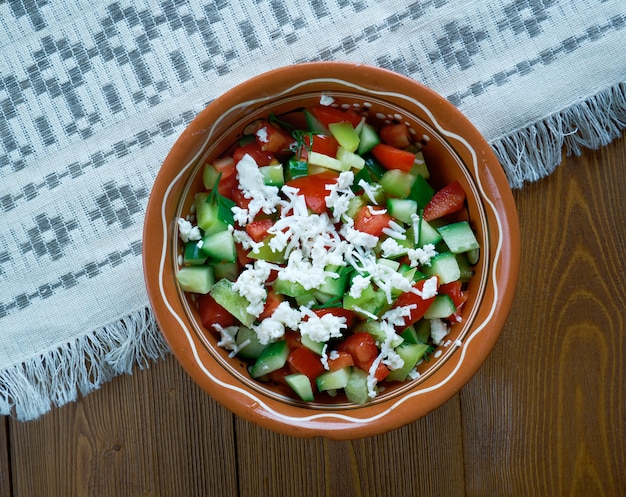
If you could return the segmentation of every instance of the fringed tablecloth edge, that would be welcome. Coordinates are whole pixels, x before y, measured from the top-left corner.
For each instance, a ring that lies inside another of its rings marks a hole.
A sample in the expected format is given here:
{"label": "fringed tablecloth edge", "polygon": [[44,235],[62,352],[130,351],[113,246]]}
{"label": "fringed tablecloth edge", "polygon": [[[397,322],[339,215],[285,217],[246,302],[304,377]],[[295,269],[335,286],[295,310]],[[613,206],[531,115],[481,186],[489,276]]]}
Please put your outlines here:
{"label": "fringed tablecloth edge", "polygon": [[622,131],[626,126],[626,82],[620,82],[586,99],[536,122],[490,141],[490,144],[504,169],[512,189],[521,188],[525,182],[536,181],[551,174],[561,162],[563,149],[568,156],[581,154],[583,148],[597,149],[620,137]]}
{"label": "fringed tablecloth edge", "polygon": [[[159,330],[150,308],[146,306],[112,324],[93,331],[57,348],[52,349],[0,372],[0,414],[12,416],[20,421],[34,420],[52,409],[77,400],[78,394],[85,395],[97,389],[117,375],[131,373],[134,366],[148,367],[151,360],[163,358],[170,350]],[[547,176],[560,164],[564,147],[568,155],[581,153],[583,148],[596,149],[619,137],[626,124],[626,83],[622,82],[604,90],[590,98],[520,129],[491,141],[491,145],[502,165],[512,188],[521,188],[525,182],[535,181]]]}
{"label": "fringed tablecloth edge", "polygon": [[149,366],[150,362],[164,357],[169,352],[169,348],[158,328],[151,309],[147,306],[108,325],[90,332],[59,347],[52,348],[21,363],[12,366],[0,372],[0,414],[11,416],[20,421],[34,420],[52,409],[77,400],[79,393],[84,396],[97,389],[118,375],[131,373],[135,365],[143,369]]}

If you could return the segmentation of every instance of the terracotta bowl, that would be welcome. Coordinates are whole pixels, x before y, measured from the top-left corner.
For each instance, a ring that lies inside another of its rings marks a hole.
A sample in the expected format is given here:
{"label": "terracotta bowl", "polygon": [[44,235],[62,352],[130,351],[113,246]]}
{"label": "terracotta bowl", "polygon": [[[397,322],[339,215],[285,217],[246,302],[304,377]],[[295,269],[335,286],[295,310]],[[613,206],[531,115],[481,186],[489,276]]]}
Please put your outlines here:
{"label": "terracotta bowl", "polygon": [[[411,79],[383,69],[350,63],[320,62],[280,68],[250,79],[215,100],[194,119],[175,144],[159,171],[148,203],[144,231],[143,250],[145,279],[151,304],[159,326],[177,359],[196,382],[216,400],[241,417],[274,431],[302,437],[323,436],[335,439],[348,439],[380,434],[416,420],[446,402],[470,379],[484,361],[495,344],[511,307],[519,271],[519,231],[515,206],[507,180],[490,147],[469,121],[443,97]],[[470,299],[463,308],[462,323],[453,326],[446,342],[430,361],[421,365],[419,378],[386,389],[367,405],[358,406],[340,399],[312,404],[298,401],[294,394],[274,384],[251,381],[244,363],[217,346],[215,337],[201,326],[193,301],[178,287],[175,275],[180,251],[176,220],[188,214],[194,194],[202,189],[202,165],[218,156],[234,142],[247,123],[273,113],[279,115],[297,108],[319,104],[321,95],[333,97],[337,106],[364,108],[373,119],[402,121],[409,125],[422,149],[431,173],[431,185],[440,187],[453,180],[459,180],[467,193],[467,211],[482,249],[475,275],[469,284]]]}

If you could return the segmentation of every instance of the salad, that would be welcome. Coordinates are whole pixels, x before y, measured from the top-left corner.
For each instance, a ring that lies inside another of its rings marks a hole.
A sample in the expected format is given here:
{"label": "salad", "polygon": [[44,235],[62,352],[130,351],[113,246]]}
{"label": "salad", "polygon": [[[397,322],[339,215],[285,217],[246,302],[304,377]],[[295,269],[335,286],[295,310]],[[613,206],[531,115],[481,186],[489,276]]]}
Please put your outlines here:
{"label": "salad", "polygon": [[364,404],[377,396],[389,382],[403,382],[419,377],[418,366],[445,344],[450,327],[461,321],[460,310],[468,298],[467,285],[479,256],[479,243],[465,213],[465,191],[456,180],[435,190],[419,144],[406,123],[394,121],[379,122],[362,110],[346,109],[322,99],[320,104],[279,118],[273,115],[246,126],[237,144],[203,168],[204,191],[196,194],[189,216],[178,219],[178,235],[183,243],[176,277],[182,290],[193,295],[203,326],[217,337],[219,345],[246,362],[252,379],[285,383],[306,403],[343,393],[349,402]]}

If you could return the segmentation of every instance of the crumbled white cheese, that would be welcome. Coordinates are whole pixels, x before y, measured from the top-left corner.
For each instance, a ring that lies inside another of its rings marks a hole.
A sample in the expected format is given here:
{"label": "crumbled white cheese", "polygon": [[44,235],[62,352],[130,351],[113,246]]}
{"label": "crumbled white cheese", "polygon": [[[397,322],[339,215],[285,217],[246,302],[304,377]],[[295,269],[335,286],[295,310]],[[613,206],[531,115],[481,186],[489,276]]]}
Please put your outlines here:
{"label": "crumbled white cheese", "polygon": [[393,238],[387,238],[381,243],[380,248],[381,248],[383,257],[388,258],[400,255],[406,254],[408,250],[407,247],[402,246]]}
{"label": "crumbled white cheese", "polygon": [[329,192],[325,199],[326,206],[333,211],[333,222],[338,222],[347,211],[349,207],[349,202],[355,195],[351,188],[354,179],[354,175],[352,171],[345,171],[340,174],[336,183],[327,185],[326,188]]}
{"label": "crumbled white cheese", "polygon": [[194,226],[187,220],[183,218],[179,218],[178,223],[179,235],[182,241],[186,243],[189,241],[193,241],[200,240],[202,236],[200,229],[196,226]]}
{"label": "crumbled white cheese", "polygon": [[258,213],[262,211],[266,214],[271,214],[276,212],[276,207],[280,204],[281,200],[278,187],[270,186],[264,184],[263,176],[255,160],[247,153],[236,165],[239,188],[242,192],[244,197],[250,200],[248,206],[246,219],[239,219],[243,215],[241,211],[232,211],[238,217],[238,221],[242,226],[254,220]]}
{"label": "crumbled white cheese", "polygon": [[233,356],[236,355],[239,349],[236,343],[236,335],[239,330],[239,326],[234,326],[222,327],[219,323],[215,323],[211,326],[220,334],[220,339],[217,343],[218,346],[231,351]]}
{"label": "crumbled white cheese", "polygon": [[303,336],[309,336],[313,341],[320,342],[326,342],[332,338],[340,338],[343,330],[347,329],[346,318],[342,316],[336,316],[331,313],[325,314],[320,317],[306,307],[299,308],[305,317],[300,324],[300,331]]}
{"label": "crumbled white cheese", "polygon": [[266,143],[268,142],[268,136],[266,127],[260,127],[255,133],[255,135],[261,142]]}
{"label": "crumbled white cheese", "polygon": [[410,305],[396,307],[384,313],[381,319],[386,322],[395,327],[404,326],[405,322],[405,317],[409,317],[413,309],[417,308],[417,304],[408,304]]}
{"label": "crumbled white cheese", "polygon": [[352,280],[351,289],[350,287],[349,295],[353,298],[358,299],[361,295],[363,290],[371,285],[371,276],[365,277],[361,275],[356,275]]}
{"label": "crumbled white cheese", "polygon": [[253,265],[248,264],[233,284],[233,288],[240,295],[248,300],[249,304],[245,310],[250,314],[257,317],[263,312],[267,295],[265,284],[271,272],[272,265],[262,260],[256,260]]}
{"label": "crumbled white cheese", "polygon": [[260,343],[264,345],[275,341],[283,337],[285,332],[285,326],[279,321],[270,318],[266,318],[258,325],[253,325],[252,327],[258,338]]}
{"label": "crumbled white cheese", "polygon": [[335,100],[334,99],[334,98],[328,95],[322,94],[322,96],[320,98],[320,105],[325,106],[329,106],[333,104]]}
{"label": "crumbled white cheese", "polygon": [[443,339],[449,332],[447,324],[443,320],[439,319],[431,319],[430,333],[434,344],[436,345],[440,345]]}
{"label": "crumbled white cheese", "polygon": [[366,248],[373,248],[377,245],[378,241],[378,237],[373,235],[356,230],[352,225],[348,224],[343,224],[340,229],[340,233],[350,244]]}
{"label": "crumbled white cheese", "polygon": [[411,262],[411,266],[414,267],[419,265],[424,266],[430,266],[432,257],[438,254],[433,244],[427,244],[422,248],[417,248],[408,250],[407,254]]}
{"label": "crumbled white cheese", "polygon": [[362,179],[358,182],[358,186],[360,186],[363,190],[365,194],[368,198],[369,202],[375,205],[379,205],[378,204],[375,197],[375,192],[378,188],[375,186],[371,185],[363,179]]}
{"label": "crumbled white cheese", "polygon": [[438,293],[438,280],[436,276],[432,276],[432,277],[425,281],[421,291],[415,288],[411,288],[410,291],[425,300],[435,297]]}

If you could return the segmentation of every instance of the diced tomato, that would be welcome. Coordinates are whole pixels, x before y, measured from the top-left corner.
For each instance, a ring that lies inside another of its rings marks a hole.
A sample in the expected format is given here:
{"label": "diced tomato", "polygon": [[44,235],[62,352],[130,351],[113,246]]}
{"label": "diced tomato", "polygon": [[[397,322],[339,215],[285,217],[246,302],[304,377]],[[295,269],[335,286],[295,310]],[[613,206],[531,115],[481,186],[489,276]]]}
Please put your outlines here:
{"label": "diced tomato", "polygon": [[[386,365],[381,362],[379,362],[373,375],[375,379],[379,382],[386,378],[389,375],[390,371],[387,367]],[[369,364],[369,365],[366,370],[368,373],[371,368],[373,361]]]}
{"label": "diced tomato", "polygon": [[263,151],[274,153],[280,153],[289,150],[291,145],[295,141],[289,133],[269,122],[264,122],[255,133],[256,142]]}
{"label": "diced tomato", "polygon": [[284,298],[282,295],[277,294],[271,289],[267,290],[267,295],[263,312],[259,315],[258,319],[262,320],[271,316],[279,305],[283,302]]}
{"label": "diced tomato", "polygon": [[235,174],[236,170],[236,164],[234,158],[230,156],[225,156],[217,159],[213,162],[213,166],[219,174],[221,172],[221,180],[225,179]]}
{"label": "diced tomato", "polygon": [[293,372],[288,365],[283,366],[283,367],[268,374],[269,379],[274,382],[278,384],[284,385],[288,385],[285,379],[285,375],[286,376],[293,373]]}
{"label": "diced tomato", "polygon": [[358,332],[350,335],[340,342],[337,348],[339,352],[348,352],[352,357],[356,366],[366,369],[362,366],[366,366],[372,362],[378,355],[378,350],[374,338],[368,332]]}
{"label": "diced tomato", "polygon": [[469,296],[467,292],[462,290],[462,282],[459,280],[440,285],[438,291],[439,294],[445,294],[449,295],[452,299],[455,305],[456,309],[456,313],[454,314],[454,318],[458,317],[459,314],[463,306],[468,299]]}
{"label": "diced tomato", "polygon": [[226,309],[216,302],[214,298],[209,294],[199,295],[197,302],[198,311],[202,325],[213,333],[217,333],[217,331],[213,325],[216,324],[225,328],[229,326],[235,325],[236,319]]}
{"label": "diced tomato", "polygon": [[287,343],[289,350],[293,350],[297,348],[302,346],[300,334],[294,331],[286,330],[284,336],[284,338]]}
{"label": "diced tomato", "polygon": [[242,191],[238,187],[238,182],[237,184],[228,195],[223,194],[234,201],[237,205],[239,207],[243,209],[247,209],[251,200],[251,199],[245,197]]}
{"label": "diced tomato", "polygon": [[[415,307],[410,312],[409,316],[404,317],[404,325],[398,328],[402,330],[418,321],[418,320],[422,318],[435,299],[435,297],[425,299],[418,295],[412,292],[405,292],[399,296],[394,304],[394,308],[415,305]],[[421,292],[427,279],[421,279],[413,285],[413,288]]]}
{"label": "diced tomato", "polygon": [[316,314],[320,318],[327,314],[332,314],[339,317],[344,317],[346,320],[347,329],[349,329],[353,326],[355,317],[355,313],[353,311],[339,307],[329,307],[327,308],[313,309],[312,312]]}
{"label": "diced tomato", "polygon": [[274,154],[268,151],[263,151],[259,145],[255,141],[234,149],[233,158],[236,165],[246,154],[250,155],[255,161],[259,167],[270,165],[275,159]]}
{"label": "diced tomato", "polygon": [[315,152],[332,157],[336,157],[338,146],[339,146],[337,140],[331,135],[317,134],[312,137],[312,145],[310,135],[304,136],[304,141],[306,146],[301,148],[299,157],[303,160],[307,160],[308,156],[308,149]]}
{"label": "diced tomato", "polygon": [[407,125],[403,123],[396,124],[390,124],[381,127],[379,133],[381,139],[384,143],[400,149],[405,149],[411,144],[409,131]]}
{"label": "diced tomato", "polygon": [[328,366],[330,371],[333,371],[341,369],[354,365],[354,361],[351,354],[344,351],[340,352],[335,350],[336,354],[335,358],[328,358]]}
{"label": "diced tomato", "polygon": [[248,250],[244,249],[242,245],[240,243],[236,243],[235,245],[237,256],[237,261],[242,267],[253,262],[252,258],[248,257]]}
{"label": "diced tomato", "polygon": [[246,225],[246,232],[254,241],[258,243],[264,240],[268,235],[268,231],[274,224],[274,219],[260,219],[253,221]]}
{"label": "diced tomato", "polygon": [[349,109],[345,111],[337,108],[326,106],[311,107],[311,112],[315,117],[318,120],[327,128],[333,123],[343,122],[345,121],[350,122],[355,127],[360,123],[362,116],[353,110]]}
{"label": "diced tomato", "polygon": [[390,220],[392,222],[392,217],[385,212],[381,212],[375,215],[372,211],[376,212],[382,209],[366,205],[360,209],[355,218],[354,223],[354,228],[359,231],[379,237],[383,233],[383,229],[389,227]]}
{"label": "diced tomato", "polygon": [[300,177],[287,182],[287,185],[300,189],[300,194],[304,196],[308,208],[316,214],[320,214],[326,211],[326,206],[325,197],[329,194],[326,185],[335,184],[339,173],[327,172]]}
{"label": "diced tomato", "polygon": [[231,174],[228,176],[222,176],[218,184],[218,190],[219,194],[225,197],[232,198],[233,192],[238,191],[238,182],[236,174]]}
{"label": "diced tomato", "polygon": [[299,372],[305,375],[310,379],[314,379],[324,372],[324,368],[319,357],[309,349],[302,346],[291,351],[286,361],[295,369]]}
{"label": "diced tomato", "polygon": [[387,169],[398,169],[407,172],[411,172],[415,160],[415,156],[412,152],[406,151],[384,143],[380,143],[374,147],[371,151],[375,158]]}
{"label": "diced tomato", "polygon": [[423,216],[423,220],[430,221],[460,211],[464,206],[466,195],[464,189],[458,181],[453,181],[440,190],[435,193],[424,209]]}

